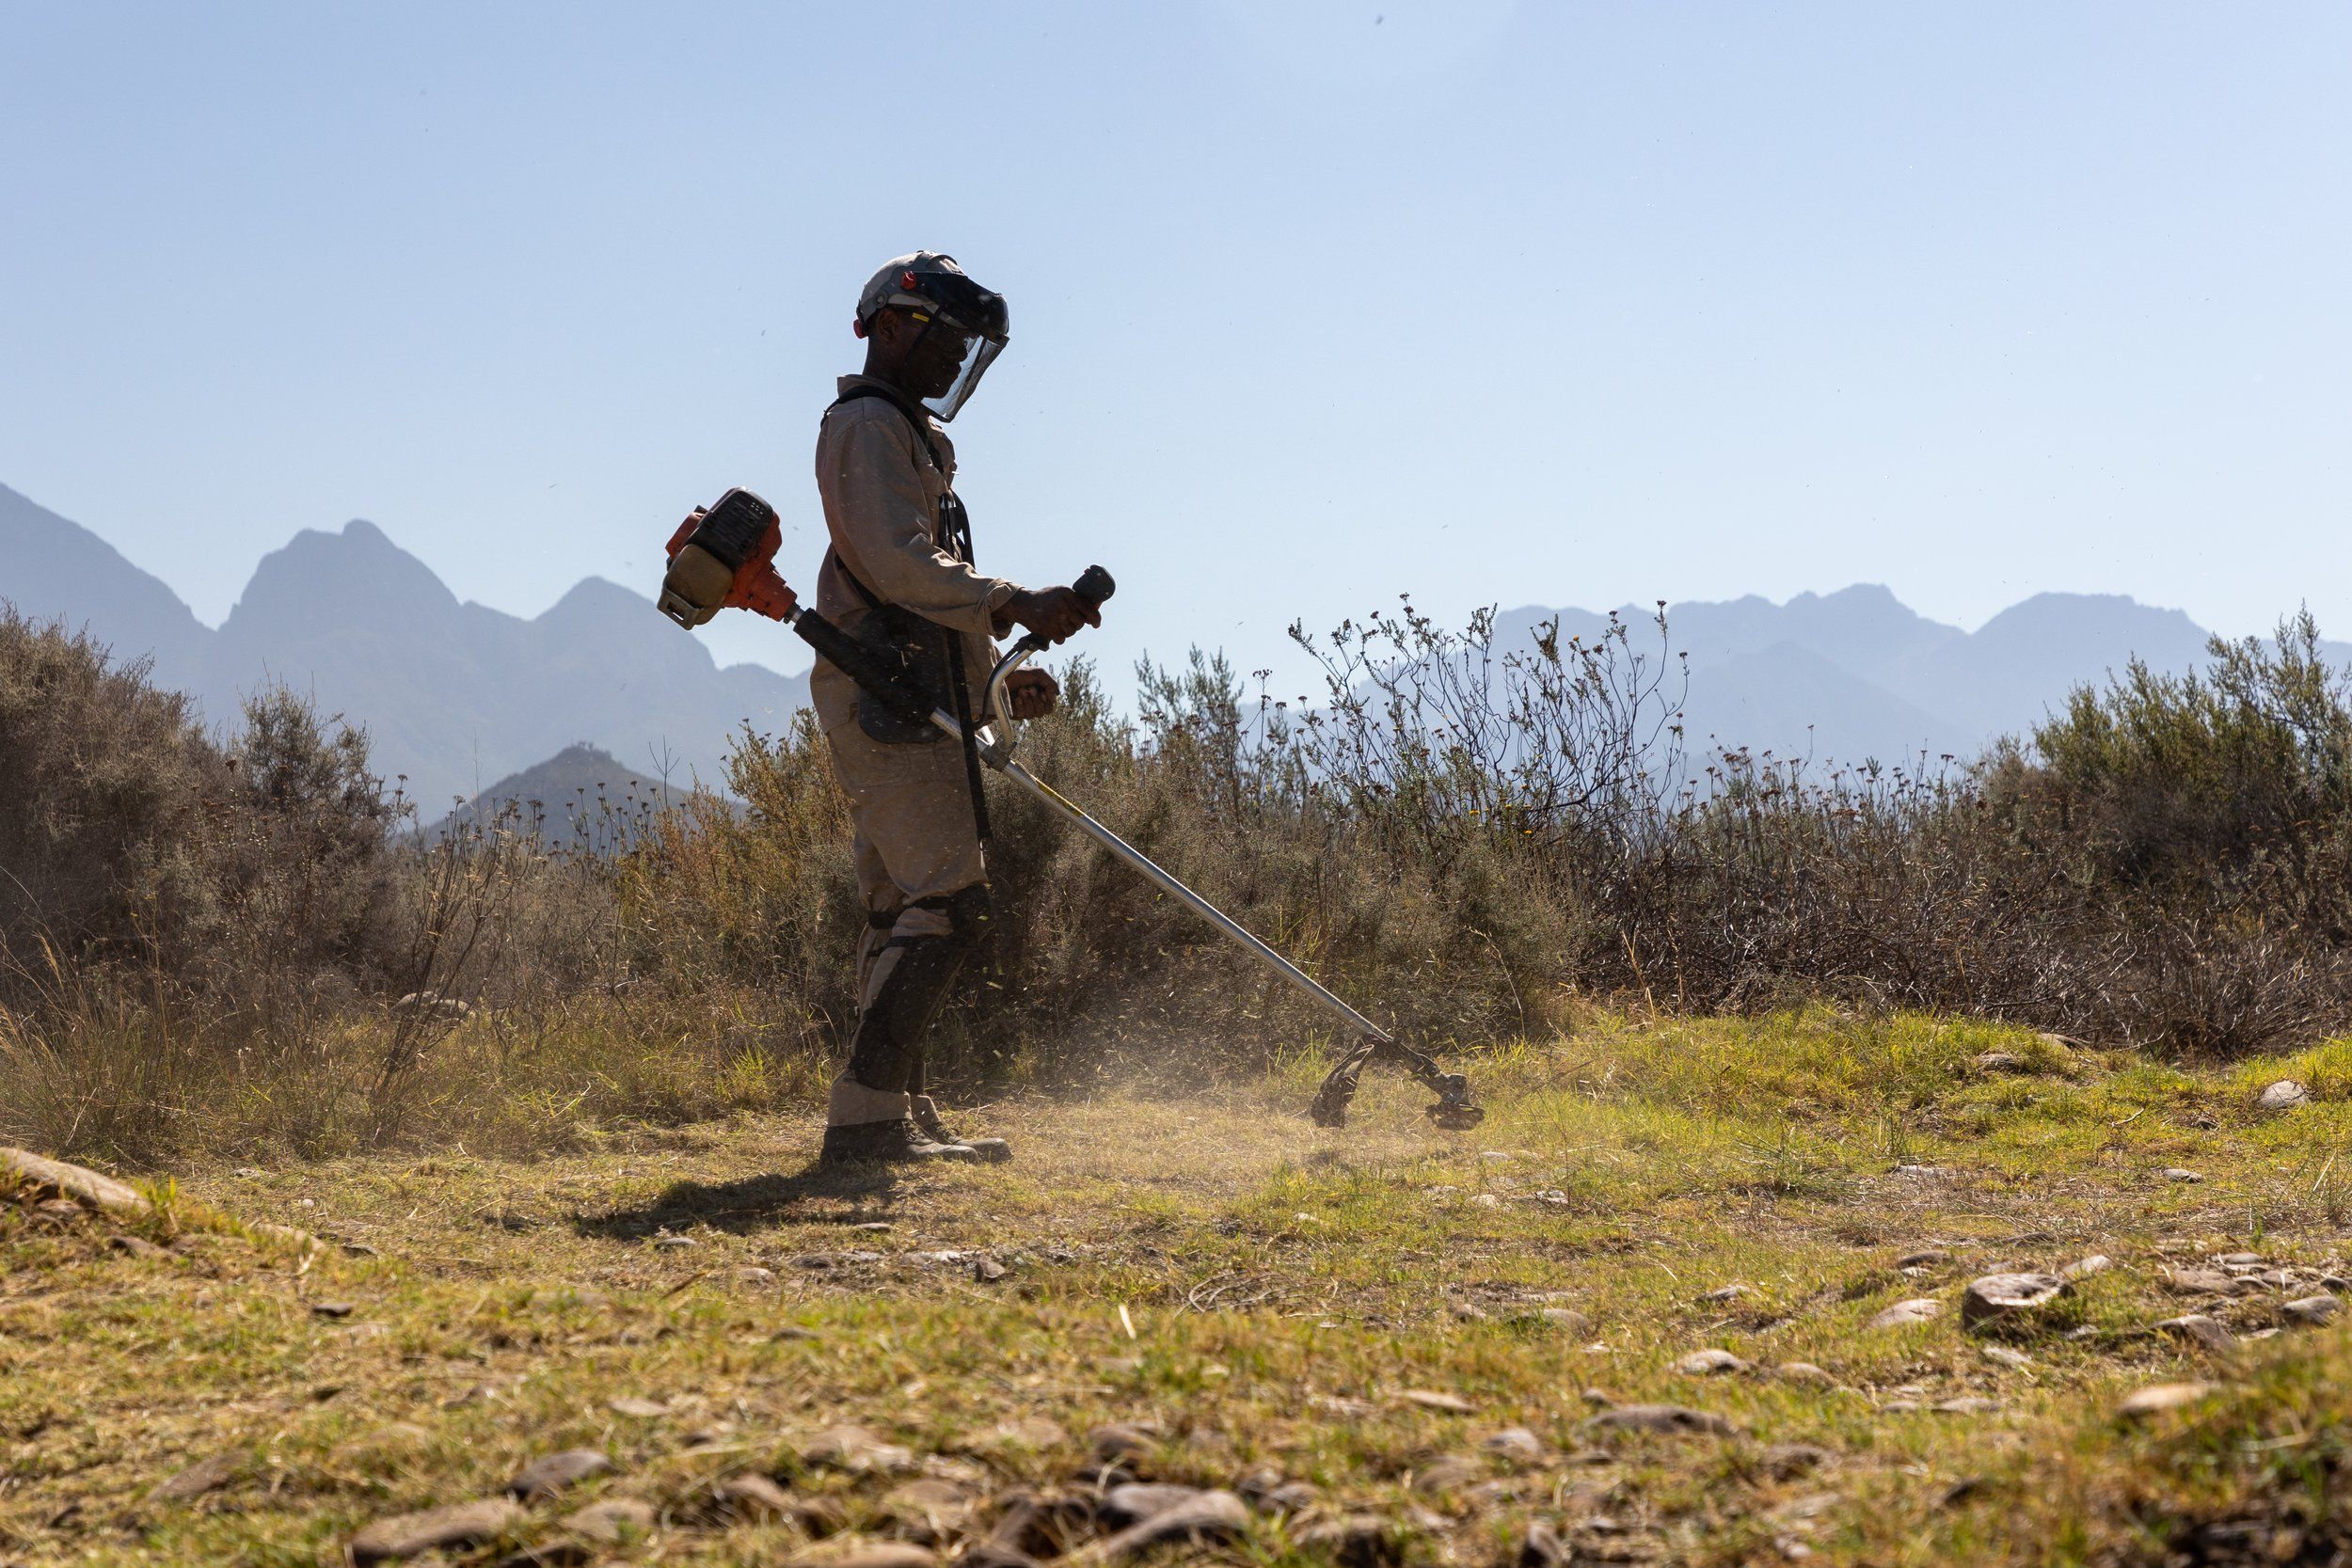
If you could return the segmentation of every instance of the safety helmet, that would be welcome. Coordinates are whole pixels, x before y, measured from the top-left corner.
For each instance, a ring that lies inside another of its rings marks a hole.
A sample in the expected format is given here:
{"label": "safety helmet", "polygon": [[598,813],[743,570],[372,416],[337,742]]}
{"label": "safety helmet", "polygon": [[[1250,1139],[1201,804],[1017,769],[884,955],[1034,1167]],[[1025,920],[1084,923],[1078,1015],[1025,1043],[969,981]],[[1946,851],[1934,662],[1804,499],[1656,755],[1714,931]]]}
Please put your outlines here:
{"label": "safety helmet", "polygon": [[859,296],[854,330],[863,339],[873,315],[885,308],[905,308],[921,325],[924,337],[938,329],[957,333],[966,339],[961,362],[947,391],[921,401],[942,421],[952,420],[1009,339],[1009,315],[1004,297],[974,283],[950,255],[920,251],[890,261],[868,280]]}

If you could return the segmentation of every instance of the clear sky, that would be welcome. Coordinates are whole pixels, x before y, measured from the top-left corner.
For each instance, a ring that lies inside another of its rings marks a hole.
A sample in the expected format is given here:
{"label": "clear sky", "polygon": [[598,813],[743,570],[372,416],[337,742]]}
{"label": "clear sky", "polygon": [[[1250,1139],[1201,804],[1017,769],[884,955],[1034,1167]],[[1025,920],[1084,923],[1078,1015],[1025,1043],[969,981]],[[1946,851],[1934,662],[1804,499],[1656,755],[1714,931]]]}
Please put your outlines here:
{"label": "clear sky", "polygon": [[[2352,629],[2352,8],[2340,4],[1540,4],[1534,0],[1215,0],[1193,4],[0,4],[0,480],[95,530],[217,622],[259,557],[299,529],[372,517],[468,597],[529,615],[589,573],[653,591],[663,538],[688,504],[748,483],[787,513],[787,574],[806,586],[821,545],[809,453],[833,375],[857,363],[849,323],[857,284],[887,256],[944,248],[1011,300],[1013,344],[956,427],[983,564],[1034,583],[1108,564],[1122,591],[1096,647],[1110,668],[1197,640],[1273,663],[1294,615],[1320,626],[1410,593],[1451,618],[1482,602],[1603,605],[1887,583],[1916,609],[1967,626],[2042,589],[2120,591],[2245,632],[2307,598],[2334,636]],[[781,629],[736,617],[721,656],[805,664]]]}

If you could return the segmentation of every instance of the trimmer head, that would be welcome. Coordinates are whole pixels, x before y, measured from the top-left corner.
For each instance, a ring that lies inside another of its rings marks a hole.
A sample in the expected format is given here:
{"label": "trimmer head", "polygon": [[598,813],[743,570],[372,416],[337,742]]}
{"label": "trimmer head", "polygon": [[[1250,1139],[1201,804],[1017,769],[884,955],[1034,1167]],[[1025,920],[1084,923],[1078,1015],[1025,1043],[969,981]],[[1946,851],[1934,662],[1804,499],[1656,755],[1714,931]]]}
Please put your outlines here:
{"label": "trimmer head", "polygon": [[1344,1126],[1349,1106],[1359,1088],[1362,1067],[1376,1056],[1388,1055],[1408,1069],[1416,1079],[1439,1095],[1436,1102],[1424,1108],[1424,1115],[1437,1126],[1447,1131],[1468,1131],[1484,1122],[1485,1110],[1471,1101],[1466,1075],[1441,1072],[1428,1056],[1392,1040],[1368,1040],[1347,1053],[1327,1076],[1309,1110],[1316,1125],[1337,1129]]}

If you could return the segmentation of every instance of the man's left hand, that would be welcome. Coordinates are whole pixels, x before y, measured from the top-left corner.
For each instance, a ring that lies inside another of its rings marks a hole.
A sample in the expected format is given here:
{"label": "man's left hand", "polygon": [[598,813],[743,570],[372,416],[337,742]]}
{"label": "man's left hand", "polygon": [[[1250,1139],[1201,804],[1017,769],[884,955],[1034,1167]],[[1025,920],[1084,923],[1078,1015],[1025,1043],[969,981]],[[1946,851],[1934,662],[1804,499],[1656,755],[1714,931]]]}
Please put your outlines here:
{"label": "man's left hand", "polygon": [[1053,675],[1043,670],[1022,669],[1007,677],[1004,691],[1013,719],[1031,720],[1041,718],[1053,712],[1057,705],[1059,693],[1058,684]]}

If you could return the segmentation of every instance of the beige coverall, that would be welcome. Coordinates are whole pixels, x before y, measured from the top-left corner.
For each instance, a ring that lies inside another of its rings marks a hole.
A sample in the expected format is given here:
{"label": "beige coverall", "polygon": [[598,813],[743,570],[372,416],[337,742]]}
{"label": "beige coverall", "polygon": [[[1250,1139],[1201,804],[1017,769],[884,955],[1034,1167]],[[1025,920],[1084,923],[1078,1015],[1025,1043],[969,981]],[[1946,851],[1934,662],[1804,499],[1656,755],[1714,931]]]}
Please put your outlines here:
{"label": "beige coverall", "polygon": [[[825,414],[817,446],[816,475],[832,546],[818,578],[816,611],[845,631],[852,631],[868,612],[867,603],[842,573],[844,563],[874,595],[961,632],[972,711],[977,715],[993,657],[991,614],[1017,592],[1015,583],[982,575],[951,556],[934,538],[942,499],[953,480],[954,448],[937,420],[925,420],[945,471],[934,464],[899,404],[870,396],[838,405]],[[888,939],[944,936],[951,924],[943,911],[912,906],[987,880],[961,746],[942,733],[925,743],[885,744],[869,737],[855,721],[858,689],[850,678],[820,657],[811,673],[811,699],[852,816],[856,873],[871,920],[859,948],[863,1005],[870,1005],[898,954]],[[893,1119],[906,1113],[906,1098],[866,1089],[846,1077],[835,1085],[831,1120],[836,1124]],[[838,385],[844,394],[868,382],[865,376],[845,376]]]}

